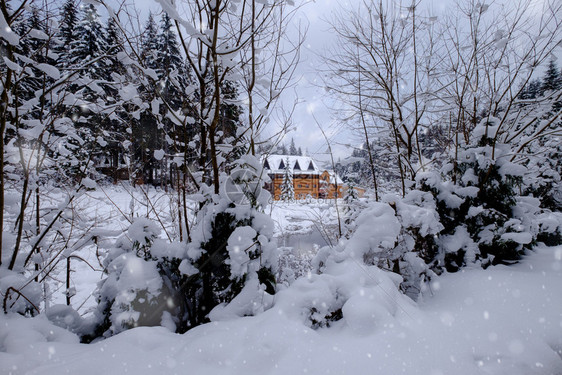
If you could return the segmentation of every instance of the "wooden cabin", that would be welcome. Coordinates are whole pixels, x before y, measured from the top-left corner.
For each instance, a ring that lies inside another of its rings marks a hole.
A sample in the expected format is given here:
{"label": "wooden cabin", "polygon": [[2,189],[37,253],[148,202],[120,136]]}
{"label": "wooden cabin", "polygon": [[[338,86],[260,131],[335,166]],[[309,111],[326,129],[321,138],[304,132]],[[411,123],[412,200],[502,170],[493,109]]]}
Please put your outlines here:
{"label": "wooden cabin", "polygon": [[281,187],[286,169],[289,168],[292,174],[295,199],[304,199],[308,197],[315,198],[336,198],[336,184],[337,186],[337,198],[343,197],[342,192],[344,183],[335,173],[320,169],[318,165],[311,157],[305,156],[283,155],[270,155],[263,158],[263,165],[266,172],[271,179],[270,183],[266,184],[266,189],[269,190],[275,200],[279,200],[281,195]]}

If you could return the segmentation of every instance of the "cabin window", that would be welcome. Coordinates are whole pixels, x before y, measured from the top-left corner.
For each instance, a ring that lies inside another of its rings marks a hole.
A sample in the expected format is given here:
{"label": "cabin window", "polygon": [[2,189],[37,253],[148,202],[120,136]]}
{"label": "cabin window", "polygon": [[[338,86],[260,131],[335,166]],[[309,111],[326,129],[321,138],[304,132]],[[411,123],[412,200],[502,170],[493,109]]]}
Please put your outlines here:
{"label": "cabin window", "polygon": [[308,170],[313,171],[315,170],[312,161],[309,163]]}

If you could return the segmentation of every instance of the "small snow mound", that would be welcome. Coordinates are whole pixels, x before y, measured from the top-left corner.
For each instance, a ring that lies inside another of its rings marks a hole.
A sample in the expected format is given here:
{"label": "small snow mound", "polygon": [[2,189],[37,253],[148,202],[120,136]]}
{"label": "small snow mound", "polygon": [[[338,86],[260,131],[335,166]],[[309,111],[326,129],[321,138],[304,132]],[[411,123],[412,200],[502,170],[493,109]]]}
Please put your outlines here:
{"label": "small snow mound", "polygon": [[160,161],[164,158],[165,154],[165,152],[164,151],[160,149],[161,150],[155,150],[154,153],[154,158],[159,161]]}

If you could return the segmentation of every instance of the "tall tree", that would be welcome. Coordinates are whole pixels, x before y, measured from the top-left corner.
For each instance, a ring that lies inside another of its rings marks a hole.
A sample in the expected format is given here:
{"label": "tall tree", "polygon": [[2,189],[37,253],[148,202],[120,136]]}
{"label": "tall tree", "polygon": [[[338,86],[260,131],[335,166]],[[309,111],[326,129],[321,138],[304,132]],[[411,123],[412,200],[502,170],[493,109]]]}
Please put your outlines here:
{"label": "tall tree", "polygon": [[64,4],[60,16],[60,23],[59,30],[56,35],[56,44],[54,50],[58,54],[57,65],[62,68],[70,67],[69,55],[70,45],[75,39],[75,29],[78,22],[78,11],[75,0],[67,0]]}
{"label": "tall tree", "polygon": [[298,155],[298,149],[296,147],[294,140],[294,138],[291,138],[291,142],[289,148],[289,154],[292,155]]}
{"label": "tall tree", "polygon": [[100,21],[100,18],[96,8],[93,4],[81,5],[81,11],[82,15],[81,19],[76,26],[74,35],[70,45],[70,56],[69,63],[75,66],[83,64],[85,62],[89,62],[88,68],[86,74],[91,79],[101,78],[104,73],[104,64],[101,58],[107,49],[104,28]]}
{"label": "tall tree", "polygon": [[280,199],[284,201],[289,201],[294,200],[295,196],[294,189],[293,177],[293,173],[291,169],[288,156],[285,161],[285,165],[282,182],[280,186]]}
{"label": "tall tree", "polygon": [[542,83],[541,89],[543,93],[547,91],[556,91],[562,87],[562,74],[558,69],[554,60],[550,58],[546,72],[543,78]]}

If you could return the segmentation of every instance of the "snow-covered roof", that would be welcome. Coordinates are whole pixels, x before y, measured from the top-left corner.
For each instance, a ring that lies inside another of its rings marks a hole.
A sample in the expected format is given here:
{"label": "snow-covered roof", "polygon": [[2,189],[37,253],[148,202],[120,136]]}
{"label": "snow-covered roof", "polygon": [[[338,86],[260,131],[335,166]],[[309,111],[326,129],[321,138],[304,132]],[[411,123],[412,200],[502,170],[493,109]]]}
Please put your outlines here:
{"label": "snow-covered roof", "polygon": [[336,173],[332,171],[328,171],[330,180],[328,181],[331,183],[335,183],[336,180],[337,182],[338,185],[343,185],[344,183],[342,179]]}
{"label": "snow-covered roof", "polygon": [[269,173],[283,173],[286,168],[287,160],[290,169],[293,173],[304,174],[321,174],[322,170],[318,166],[316,162],[310,157],[306,156],[284,155],[270,155],[262,157],[264,168]]}

